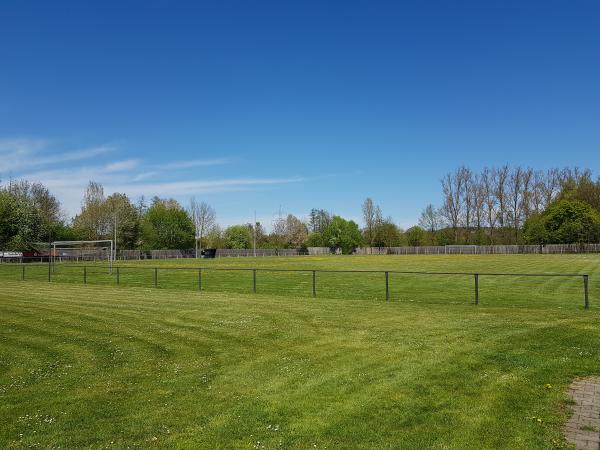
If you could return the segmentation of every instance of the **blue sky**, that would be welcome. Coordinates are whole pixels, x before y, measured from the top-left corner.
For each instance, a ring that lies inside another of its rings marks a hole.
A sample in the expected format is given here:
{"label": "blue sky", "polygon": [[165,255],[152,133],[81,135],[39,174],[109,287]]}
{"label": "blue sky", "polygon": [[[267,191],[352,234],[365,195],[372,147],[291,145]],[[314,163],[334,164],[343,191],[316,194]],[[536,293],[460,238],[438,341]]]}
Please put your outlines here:
{"label": "blue sky", "polygon": [[69,215],[77,213],[85,184],[91,179],[102,182],[108,192],[123,191],[135,199],[141,194],[174,197],[186,205],[192,195],[215,206],[220,223],[249,222],[255,212],[268,226],[280,210],[304,217],[313,206],[359,220],[361,201],[369,195],[404,228],[415,223],[424,205],[441,201],[439,178],[463,163],[476,170],[486,165],[518,164],[542,169],[575,164],[598,172],[600,157],[600,7],[599,1],[528,1],[300,2],[155,2],[34,2],[14,0],[0,3],[0,178],[25,177],[46,183],[63,203]]}

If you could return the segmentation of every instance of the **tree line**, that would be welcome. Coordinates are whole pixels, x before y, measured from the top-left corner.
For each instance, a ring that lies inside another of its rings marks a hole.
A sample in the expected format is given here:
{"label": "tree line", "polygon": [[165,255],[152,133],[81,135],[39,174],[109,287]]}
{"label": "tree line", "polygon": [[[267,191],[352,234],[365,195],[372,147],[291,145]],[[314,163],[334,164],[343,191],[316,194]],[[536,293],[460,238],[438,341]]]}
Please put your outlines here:
{"label": "tree line", "polygon": [[544,171],[505,165],[497,168],[485,168],[478,173],[463,165],[441,179],[442,202],[439,208],[429,203],[422,212],[419,224],[424,233],[424,238],[428,243],[441,245],[448,244],[530,244],[599,242],[600,179],[593,180],[591,170],[575,168],[551,169]]}
{"label": "tree line", "polygon": [[189,206],[184,207],[177,200],[154,197],[148,201],[142,196],[135,203],[124,193],[113,193],[107,196],[102,185],[91,181],[84,192],[80,212],[70,221],[62,211],[60,203],[42,184],[11,180],[7,185],[0,186],[0,250],[11,251],[22,251],[33,250],[41,244],[57,240],[114,240],[118,249],[139,249],[145,251],[156,249],[195,249],[197,253],[202,248],[220,248],[247,249],[255,246],[259,248],[300,248],[308,246],[325,246],[342,249],[345,253],[349,253],[362,243],[361,231],[356,223],[331,214],[323,210],[312,210],[309,221],[304,221],[291,214],[279,218],[274,222],[271,233],[260,222],[242,224],[221,228],[217,222],[215,209],[205,202],[191,198]]}
{"label": "tree line", "polygon": [[123,192],[106,195],[102,184],[90,182],[84,193],[80,212],[70,221],[62,211],[60,203],[43,184],[20,180],[0,186],[0,250],[29,250],[37,243],[58,240],[95,240],[114,239],[118,249],[175,249],[230,248],[236,249],[330,247],[349,253],[359,246],[384,247],[460,244],[528,244],[600,242],[600,179],[593,180],[591,171],[567,168],[542,171],[518,167],[486,168],[477,173],[463,165],[441,179],[441,201],[439,205],[429,204],[422,211],[418,224],[403,231],[370,197],[362,202],[362,229],[356,222],[319,208],[312,209],[304,220],[291,214],[277,218],[268,233],[261,222],[234,225],[223,228],[217,223],[215,208],[193,197],[185,207],[175,200],[155,197],[147,201],[143,196],[134,203]]}

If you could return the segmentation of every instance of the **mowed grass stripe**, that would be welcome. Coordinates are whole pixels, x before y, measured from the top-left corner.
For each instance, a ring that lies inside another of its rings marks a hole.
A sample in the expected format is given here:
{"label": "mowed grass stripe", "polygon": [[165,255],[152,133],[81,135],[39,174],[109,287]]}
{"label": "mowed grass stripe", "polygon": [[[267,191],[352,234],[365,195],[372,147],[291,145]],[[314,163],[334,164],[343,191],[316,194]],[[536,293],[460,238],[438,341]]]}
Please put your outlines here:
{"label": "mowed grass stripe", "polygon": [[[560,439],[560,424],[566,412],[561,389],[572,377],[597,371],[599,343],[596,312],[541,307],[537,305],[518,308],[464,305],[367,302],[361,299],[320,299],[203,293],[173,290],[9,282],[0,297],[0,384],[2,429],[0,443],[17,448],[35,444],[68,448],[112,445],[117,447],[284,448],[468,448],[552,448]],[[17,342],[30,343],[15,353]]]}
{"label": "mowed grass stripe", "polygon": [[[119,282],[123,286],[134,286],[152,288],[154,284],[154,268],[158,267],[158,288],[195,291],[199,289],[197,265],[204,265],[209,268],[202,271],[202,291],[209,292],[251,293],[253,289],[252,270],[209,270],[233,268],[257,268],[257,292],[263,294],[304,297],[312,297],[312,272],[268,272],[267,268],[331,270],[359,269],[366,270],[443,271],[531,273],[590,273],[590,297],[599,295],[600,255],[407,255],[403,256],[381,256],[266,258],[220,258],[213,261],[188,259],[121,262]],[[562,277],[504,277],[480,275],[480,301],[484,304],[521,306],[529,303],[543,306],[570,307],[580,308],[583,304],[583,277],[566,278]],[[447,276],[390,273],[390,292],[392,301],[410,301],[456,303],[468,303],[474,300],[474,280],[470,275]],[[346,299],[385,300],[385,279],[383,273],[344,273],[318,272],[316,284],[317,297]],[[83,283],[83,265],[65,263],[56,266],[53,281]],[[110,276],[105,266],[87,264],[87,284],[116,284],[116,270]],[[0,278],[8,280],[20,279],[19,271],[5,264],[0,270]],[[47,279],[47,266],[28,266],[26,270],[38,273],[40,280]],[[176,270],[166,270],[175,266],[184,268]]]}

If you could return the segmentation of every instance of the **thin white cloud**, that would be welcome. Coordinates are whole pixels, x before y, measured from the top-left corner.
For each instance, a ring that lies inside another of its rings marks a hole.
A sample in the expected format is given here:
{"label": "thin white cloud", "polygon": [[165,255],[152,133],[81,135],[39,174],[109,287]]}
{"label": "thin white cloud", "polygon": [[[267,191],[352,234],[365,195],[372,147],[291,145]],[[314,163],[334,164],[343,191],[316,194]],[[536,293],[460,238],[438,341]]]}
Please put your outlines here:
{"label": "thin white cloud", "polygon": [[159,172],[154,171],[151,171],[147,172],[143,172],[133,176],[130,180],[134,182],[145,180],[149,178],[155,177],[159,176]]}
{"label": "thin white cloud", "polygon": [[113,162],[105,166],[105,172],[121,172],[131,170],[139,166],[140,161],[136,159],[130,159],[126,160]]}
{"label": "thin white cloud", "polygon": [[201,194],[246,191],[262,187],[296,183],[307,180],[302,177],[272,178],[230,178],[211,180],[191,180],[183,181],[168,179],[158,182],[148,182],[147,180],[164,176],[164,172],[160,173],[153,171],[136,173],[130,169],[121,171],[109,170],[110,166],[119,167],[124,167],[123,161],[119,161],[103,166],[78,167],[25,173],[21,177],[28,180],[41,182],[45,185],[59,198],[68,214],[74,216],[79,210],[84,191],[90,180],[100,182],[104,187],[107,194],[115,192],[125,193],[133,199],[142,195],[148,198],[153,196],[182,198]]}
{"label": "thin white cloud", "polygon": [[27,139],[2,139],[0,143],[0,171],[16,171],[16,177],[42,183],[56,195],[69,215],[73,216],[78,213],[86,186],[92,180],[102,184],[107,195],[115,192],[124,193],[134,200],[142,195],[148,198],[153,196],[170,197],[182,200],[190,196],[211,193],[234,192],[254,190],[263,187],[302,182],[307,179],[300,177],[260,178],[250,178],[246,177],[199,180],[198,175],[190,180],[192,172],[185,169],[218,166],[232,163],[232,158],[202,159],[166,162],[160,165],[145,165],[140,159],[129,159],[95,162],[94,157],[113,151],[115,147],[105,146],[89,148],[76,151],[48,154],[49,145],[47,141]]}
{"label": "thin white cloud", "polygon": [[233,161],[229,158],[220,158],[218,159],[198,160],[180,161],[176,161],[160,165],[160,168],[170,170],[184,169],[200,167],[207,167],[212,166],[223,165],[231,163]]}
{"label": "thin white cloud", "polygon": [[37,167],[42,167],[61,163],[85,160],[113,151],[115,149],[110,146],[102,146],[61,153],[54,153],[48,154],[48,142],[43,140],[25,139],[2,139],[0,142],[0,172],[28,170]]}
{"label": "thin white cloud", "polygon": [[5,138],[0,140],[0,154],[8,153],[27,154],[32,153],[38,151],[42,149],[48,145],[48,141],[41,139],[31,139],[25,138],[9,139]]}
{"label": "thin white cloud", "polygon": [[305,181],[305,178],[299,177],[290,177],[288,178],[251,178],[225,179],[206,181],[199,181],[195,180],[185,181],[171,181],[156,183],[124,184],[110,186],[112,191],[119,192],[125,192],[131,195],[149,195],[172,196],[188,195],[211,192],[219,192],[248,189],[253,187],[282,184],[295,183]]}

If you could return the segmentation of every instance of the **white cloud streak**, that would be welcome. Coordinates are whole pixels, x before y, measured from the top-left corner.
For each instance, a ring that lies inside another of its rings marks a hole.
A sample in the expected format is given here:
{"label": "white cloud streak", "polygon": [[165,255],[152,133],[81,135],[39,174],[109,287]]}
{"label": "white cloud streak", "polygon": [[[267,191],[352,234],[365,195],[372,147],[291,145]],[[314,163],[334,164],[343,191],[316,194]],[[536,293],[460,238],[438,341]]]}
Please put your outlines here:
{"label": "white cloud streak", "polygon": [[255,178],[225,179],[206,181],[198,181],[194,180],[186,181],[176,181],[153,183],[131,184],[118,185],[110,186],[113,191],[120,192],[125,192],[133,196],[146,195],[178,196],[198,194],[212,192],[238,191],[260,186],[294,183],[305,181],[303,177],[291,177],[289,178]]}
{"label": "white cloud streak", "polygon": [[126,160],[113,162],[105,166],[105,170],[108,172],[121,172],[130,170],[134,169],[140,165],[140,161],[136,159],[130,159]]}
{"label": "white cloud streak", "polygon": [[[237,177],[207,180],[189,179],[182,179],[184,175],[188,178],[192,175],[186,169],[224,165],[231,163],[232,158],[202,159],[167,162],[163,164],[144,165],[140,159],[127,159],[90,164],[92,158],[117,150],[110,146],[102,146],[61,153],[49,152],[49,141],[30,139],[0,139],[0,171],[16,171],[15,177],[43,183],[59,198],[65,210],[72,216],[78,213],[85,188],[91,179],[104,185],[106,195],[115,192],[125,193],[133,199],[142,196],[174,197],[182,200],[190,196],[211,193],[247,191],[265,187],[307,181],[302,177],[260,178]],[[84,161],[89,165],[82,165]]]}
{"label": "white cloud streak", "polygon": [[178,161],[164,164],[160,166],[161,169],[172,170],[193,168],[200,167],[207,167],[221,165],[229,164],[232,160],[229,158],[221,158],[219,159],[197,160],[182,161]]}
{"label": "white cloud streak", "polygon": [[[0,171],[5,172],[9,171],[26,170],[33,168],[69,162],[79,161],[89,159],[112,151],[115,149],[110,146],[102,146],[61,153],[54,153],[48,154],[47,148],[48,142],[43,140],[19,139],[2,139],[0,142]],[[46,153],[44,156],[39,153]]]}

